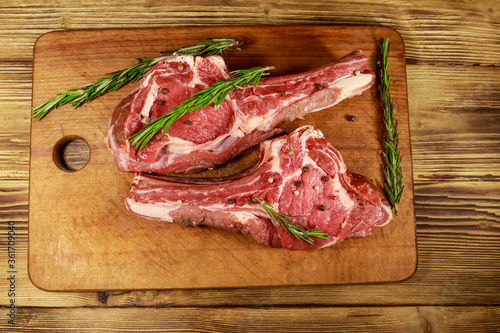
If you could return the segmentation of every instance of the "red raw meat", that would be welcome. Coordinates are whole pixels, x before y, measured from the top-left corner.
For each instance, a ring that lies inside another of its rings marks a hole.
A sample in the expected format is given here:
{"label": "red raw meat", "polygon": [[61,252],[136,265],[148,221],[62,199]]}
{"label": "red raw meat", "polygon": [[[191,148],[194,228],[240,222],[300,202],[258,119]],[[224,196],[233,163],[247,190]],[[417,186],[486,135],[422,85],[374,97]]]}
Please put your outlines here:
{"label": "red raw meat", "polygon": [[[297,250],[326,247],[349,238],[369,236],[376,227],[383,226],[392,219],[392,211],[382,192],[364,177],[348,171],[340,154],[323,136],[321,132],[311,126],[304,126],[285,136],[262,142],[260,146],[260,159],[255,166],[238,176],[230,176],[227,180],[219,179],[214,181],[186,179],[148,175],[141,173],[137,173],[132,186],[131,194],[126,201],[127,207],[136,214],[144,217],[191,226],[203,225],[228,231],[243,233],[268,246]],[[281,226],[272,221],[259,203],[247,203],[253,199],[259,199],[273,205],[274,209],[285,215],[297,217],[289,221],[295,224],[307,223],[307,227],[319,229],[329,234],[329,239],[313,238],[318,244],[301,243],[296,237],[291,235]]]}
{"label": "red raw meat", "polygon": [[356,51],[329,65],[299,74],[262,78],[257,88],[249,87],[243,92],[238,89],[228,95],[218,108],[211,106],[193,111],[176,121],[161,139],[159,132],[141,151],[137,151],[126,139],[140,130],[148,123],[169,112],[184,100],[219,80],[229,78],[230,74],[221,56],[198,57],[175,55],[157,64],[143,79],[138,88],[128,95],[115,109],[109,124],[107,136],[107,143],[120,170],[125,171],[137,171],[163,174],[195,172],[222,164],[245,150],[282,131],[277,126],[284,122],[292,121],[305,115],[335,105],[344,99],[360,94],[373,85],[375,74],[366,69],[367,60],[360,51]]}

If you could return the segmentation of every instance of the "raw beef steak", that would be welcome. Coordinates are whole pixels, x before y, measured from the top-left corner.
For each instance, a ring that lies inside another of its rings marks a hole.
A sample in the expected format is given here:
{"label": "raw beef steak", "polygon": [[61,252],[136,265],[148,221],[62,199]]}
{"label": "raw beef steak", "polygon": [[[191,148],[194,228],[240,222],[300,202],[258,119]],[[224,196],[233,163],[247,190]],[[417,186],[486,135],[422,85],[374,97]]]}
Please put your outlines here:
{"label": "raw beef steak", "polygon": [[374,73],[366,69],[367,59],[358,50],[336,62],[321,68],[298,74],[274,77],[263,77],[257,87],[249,87],[243,92],[239,89],[229,94],[219,107],[210,106],[187,114],[174,123],[161,139],[159,132],[141,151],[137,151],[126,139],[140,130],[148,123],[171,111],[177,105],[194,94],[219,80],[229,78],[230,74],[221,56],[211,56],[207,58],[177,55],[159,63],[143,78],[138,88],[128,95],[115,109],[109,124],[107,135],[107,143],[120,170],[149,172],[162,174],[195,172],[222,164],[245,150],[282,131],[277,126],[284,122],[288,122],[312,112],[333,106],[342,100],[360,94],[374,84]]}
{"label": "raw beef steak", "polygon": [[[219,179],[214,181],[173,178],[137,173],[132,186],[131,194],[126,201],[127,207],[136,214],[144,217],[191,226],[204,225],[224,230],[243,233],[268,246],[297,250],[325,247],[349,238],[369,236],[376,227],[383,226],[391,220],[392,214],[391,208],[380,190],[364,177],[348,171],[340,154],[323,136],[321,132],[311,126],[305,126],[296,130],[289,135],[262,142],[260,146],[260,159],[256,165],[239,177],[232,176],[229,180]],[[290,222],[307,226],[328,233],[328,239],[313,238],[317,244],[310,244],[302,241],[288,233],[283,227],[272,220],[259,203],[248,203],[254,199],[263,200],[273,206],[275,211],[293,217]]]}

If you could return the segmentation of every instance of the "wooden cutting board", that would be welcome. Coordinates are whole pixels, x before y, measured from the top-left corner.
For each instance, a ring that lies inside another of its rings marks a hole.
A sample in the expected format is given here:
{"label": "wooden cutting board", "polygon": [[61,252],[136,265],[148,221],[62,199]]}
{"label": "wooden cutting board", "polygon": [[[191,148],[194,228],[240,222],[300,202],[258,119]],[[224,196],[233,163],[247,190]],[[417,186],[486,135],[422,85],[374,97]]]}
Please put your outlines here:
{"label": "wooden cutting board", "polygon": [[[33,90],[33,106],[38,105],[62,91],[77,88],[130,65],[134,59],[156,57],[159,52],[193,44],[206,38],[233,35],[241,37],[244,43],[240,50],[225,52],[224,57],[230,70],[271,65],[276,67],[272,75],[288,74],[312,69],[329,63],[356,49],[360,49],[370,59],[369,68],[376,70],[376,42],[387,36],[391,40],[390,58],[391,92],[397,103],[405,189],[398,216],[388,225],[366,238],[349,240],[325,249],[293,252],[281,249],[270,249],[242,235],[202,228],[191,228],[139,218],[128,212],[123,201],[128,195],[133,175],[118,171],[104,141],[109,119],[115,107],[138,83],[132,84],[84,105],[76,110],[67,105],[52,112],[41,121],[32,120],[29,205],[29,275],[35,285],[45,290],[110,290],[196,288],[331,284],[399,281],[410,277],[416,269],[415,225],[404,47],[399,33],[387,28],[368,26],[294,26],[280,27],[213,27],[72,31],[48,33],[39,38],[34,49]],[[307,123],[319,128],[330,142],[342,153],[349,168],[368,177],[378,184],[382,181],[381,159],[382,123],[376,86],[359,96],[285,126],[288,132]],[[253,152],[213,171],[203,172],[203,176],[230,174],[245,168],[257,160],[257,154]],[[79,171],[66,170],[73,155],[85,154],[85,148],[91,152],[89,162]],[[74,143],[77,152],[63,152]],[[356,121],[348,121],[349,116],[355,116]]]}

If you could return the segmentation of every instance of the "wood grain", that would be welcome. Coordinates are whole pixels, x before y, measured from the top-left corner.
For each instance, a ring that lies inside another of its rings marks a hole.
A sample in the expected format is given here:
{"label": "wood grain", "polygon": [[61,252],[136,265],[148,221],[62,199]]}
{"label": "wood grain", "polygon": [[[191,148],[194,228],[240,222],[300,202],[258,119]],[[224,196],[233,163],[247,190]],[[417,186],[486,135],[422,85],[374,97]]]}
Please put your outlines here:
{"label": "wood grain", "polygon": [[[186,1],[128,0],[125,7],[117,6],[115,1],[109,0],[100,1],[98,5],[90,6],[83,0],[59,0],[56,7],[49,1],[38,0],[27,2],[20,0],[9,0],[9,6],[2,7],[3,21],[6,28],[0,36],[0,44],[13,46],[1,54],[2,61],[32,61],[32,46],[39,36],[49,31],[60,30],[113,28],[132,28],[186,26],[241,25],[304,25],[319,24],[382,25],[395,29],[401,33],[408,51],[407,56],[409,63],[476,64],[499,64],[500,38],[498,34],[500,6],[497,1],[460,1],[448,0],[436,2],[420,0],[395,4],[392,0],[384,0],[368,4],[363,0],[339,1],[317,0],[313,1],[291,0],[237,0],[229,2],[221,0],[200,0],[194,5]],[[19,25],[19,21],[30,22],[29,28]],[[10,30],[11,26],[18,30]]]}
{"label": "wood grain", "polygon": [[[417,311],[429,322],[412,329],[419,332],[498,332],[500,293],[500,248],[498,232],[499,189],[498,132],[500,41],[499,28],[500,2],[492,0],[484,1],[442,1],[416,0],[409,2],[386,0],[371,2],[360,0],[344,1],[302,0],[260,1],[120,1],[103,0],[93,5],[81,0],[42,1],[5,0],[0,6],[0,260],[6,262],[5,227],[8,220],[20,227],[18,284],[19,326],[11,327],[0,321],[0,330],[7,332],[38,332],[90,331],[98,331],[104,326],[110,331],[141,331],[180,331],[194,325],[192,321],[210,308],[236,310],[219,316],[207,326],[244,331],[251,313],[265,317],[266,325],[252,328],[278,332],[284,321],[273,320],[272,306],[289,314],[285,322],[297,314],[303,321],[294,321],[297,330],[305,331],[316,314],[325,327],[335,327],[325,316],[342,325],[343,332],[378,331],[413,331],[404,324],[418,318]],[[357,24],[380,25],[397,29],[405,41],[415,194],[419,264],[416,275],[401,283],[335,286],[307,286],[264,288],[111,292],[103,305],[95,292],[47,292],[36,288],[28,279],[27,256],[29,144],[33,46],[38,37],[47,32],[57,30],[232,25],[266,25]],[[4,270],[0,274],[0,299],[2,318],[9,302]],[[174,311],[171,322],[166,323],[172,306]],[[245,324],[237,324],[240,317],[244,318]],[[397,317],[400,325],[388,319]]]}
{"label": "wood grain", "polygon": [[[179,332],[179,323],[182,323],[182,331],[197,332],[334,332],[340,331],[359,332],[451,332],[498,332],[500,325],[500,307],[454,307],[440,308],[425,306],[365,308],[335,307],[310,307],[306,309],[288,308],[279,308],[267,305],[262,305],[254,308],[152,308],[88,308],[72,309],[28,308],[19,311],[18,328],[15,332],[83,332],[87,331],[98,332],[122,332],[126,331],[143,332]],[[12,332],[12,327],[6,327],[5,323],[0,323],[0,332]],[[63,322],[68,323],[63,327],[59,324]]]}
{"label": "wood grain", "polygon": [[[416,273],[410,280],[400,283],[344,286],[260,288],[227,289],[119,292],[111,292],[106,300],[106,306],[115,307],[146,306],[156,307],[167,306],[258,306],[264,304],[279,306],[296,304],[324,306],[341,305],[397,305],[430,304],[435,306],[449,304],[459,305],[482,304],[496,305],[500,302],[497,284],[499,277],[499,244],[498,230],[490,217],[476,214],[476,210],[497,210],[489,215],[498,218],[498,202],[492,201],[489,194],[496,186],[492,183],[488,186],[482,186],[476,182],[455,182],[451,184],[424,185],[416,187],[416,192],[421,194],[416,198],[418,219],[419,265]],[[12,187],[4,197],[11,197],[11,203],[3,206],[6,220],[14,220],[21,229],[19,250],[20,270],[19,290],[23,291],[18,298],[20,306],[81,307],[102,305],[95,293],[54,293],[42,291],[33,286],[27,276],[27,221],[27,192],[21,188]],[[454,195],[446,199],[445,206],[442,198],[437,198],[436,193],[446,193],[446,188],[452,188]],[[435,212],[451,212],[438,218]],[[489,219],[492,227],[481,228]],[[7,300],[6,294],[0,296],[4,305]],[[476,202],[464,209],[464,202]],[[0,287],[5,288],[6,282],[0,280]],[[475,216],[476,222],[468,216]],[[3,231],[6,224],[0,225]],[[470,214],[462,214],[466,210]]]}
{"label": "wood grain", "polygon": [[[421,253],[419,263],[419,268],[413,279],[402,284],[391,285],[310,289],[306,288],[301,291],[310,302],[324,304],[376,304],[380,302],[384,304],[429,304],[473,304],[478,302],[492,304],[500,300],[494,281],[498,278],[499,253],[494,231],[490,228],[488,238],[476,234],[469,228],[467,242],[457,242],[453,232],[457,226],[452,214],[446,224],[427,219],[420,222],[420,218],[426,214],[426,209],[435,202],[434,211],[441,211],[450,207],[455,207],[456,217],[460,216],[460,208],[466,203],[474,203],[467,208],[475,215],[475,209],[481,209],[480,205],[498,208],[498,201],[492,200],[491,193],[498,191],[498,183],[473,175],[470,182],[465,178],[442,178],[438,183],[436,177],[427,176],[426,169],[431,166],[422,155],[423,150],[414,156],[414,168],[421,178],[426,175],[425,182],[417,180],[416,194],[419,249]],[[133,292],[113,294],[109,299],[110,304],[123,305],[145,304],[160,305],[170,304],[217,305],[230,304],[231,295],[238,295],[239,304],[243,304],[250,298],[265,302],[275,302],[279,304],[294,304],[296,288],[282,288],[278,291],[271,291],[267,289],[223,291],[163,292]],[[425,77],[444,77],[440,82],[468,94],[469,85],[461,84],[455,66],[443,67],[427,66],[418,71],[410,65],[408,75],[414,78],[415,84],[409,87],[410,109],[417,113],[440,106],[434,103],[420,104],[411,92],[425,89],[427,99],[437,100],[442,92],[426,88]],[[20,282],[22,290],[28,290],[30,297],[20,296],[23,303],[31,302],[39,306],[85,306],[99,303],[95,294],[47,293],[34,288],[27,277],[27,270],[24,266],[24,279]],[[27,228],[27,186],[14,181],[2,182],[4,190],[1,202],[10,201],[3,205],[4,218],[13,220]],[[472,86],[489,79],[492,85],[496,83],[491,75],[483,75],[489,68],[479,67],[471,67],[467,69],[468,77],[478,79],[470,82]],[[4,141],[4,145],[16,145],[16,151],[20,158],[27,155],[28,139],[9,142]],[[463,167],[463,161],[454,155],[449,158],[454,171]],[[448,96],[450,105],[461,104],[461,92]],[[433,193],[442,193],[441,197],[447,200],[446,206],[438,205],[436,200],[443,201]],[[479,273],[475,271],[475,262],[484,263],[483,269]],[[455,272],[454,265],[465,269],[461,275]],[[479,249],[471,253],[466,253],[469,246]],[[3,152],[3,160],[9,160],[10,156]],[[21,164],[27,170],[27,157]],[[437,148],[430,146],[428,152],[433,152]],[[491,101],[492,105],[498,104],[498,99]],[[440,233],[432,225],[439,225]],[[445,241],[446,246],[435,246]],[[491,172],[495,168],[484,166]],[[19,131],[14,128],[9,126],[10,131]],[[20,184],[13,187],[6,184]],[[449,196],[450,188],[454,194]],[[471,112],[469,118],[475,118]],[[425,126],[421,131],[425,135]],[[415,161],[415,156],[422,158]],[[453,253],[466,254],[457,256]],[[5,147],[2,152],[9,151]]]}
{"label": "wood grain", "polygon": [[[41,121],[32,121],[30,183],[30,277],[37,286],[50,290],[68,290],[198,288],[400,281],[412,275],[416,267],[415,234],[410,146],[403,44],[397,32],[385,28],[344,26],[274,27],[254,27],[186,28],[68,32],[51,33],[40,38],[35,48],[33,102],[37,105],[72,84],[79,86],[105,73],[114,71],[134,53],[158,51],[159,40],[170,41],[169,49],[194,43],[209,36],[237,35],[243,39],[246,46],[241,51],[225,53],[224,58],[230,69],[276,64],[276,75],[299,72],[322,66],[353,51],[351,40],[357,40],[356,48],[362,49],[370,61],[369,68],[376,68],[376,44],[381,36],[391,36],[393,51],[390,58],[393,80],[393,95],[399,102],[400,148],[406,159],[403,163],[406,190],[400,214],[386,227],[372,237],[343,243],[320,251],[289,251],[264,247],[243,236],[201,228],[189,228],[146,220],[132,215],[123,203],[129,192],[132,174],[118,171],[103,140],[111,112],[132,87],[114,93],[87,104],[77,111],[55,110]],[[343,102],[339,106],[319,112],[286,126],[289,131],[307,124],[315,126],[340,150],[349,168],[381,183],[381,113],[375,88],[360,96]],[[90,147],[92,157],[86,167],[77,172],[66,172],[56,152],[64,142],[74,137],[84,138]],[[216,177],[232,174],[251,166],[234,162],[202,175]],[[346,121],[346,114],[356,114],[356,123]],[[124,50],[120,56],[113,55],[116,49]],[[80,73],[77,80],[67,73]],[[356,138],[360,132],[364,133],[363,141]],[[124,267],[129,267],[126,275],[121,274]],[[54,63],[60,69],[54,72]]]}

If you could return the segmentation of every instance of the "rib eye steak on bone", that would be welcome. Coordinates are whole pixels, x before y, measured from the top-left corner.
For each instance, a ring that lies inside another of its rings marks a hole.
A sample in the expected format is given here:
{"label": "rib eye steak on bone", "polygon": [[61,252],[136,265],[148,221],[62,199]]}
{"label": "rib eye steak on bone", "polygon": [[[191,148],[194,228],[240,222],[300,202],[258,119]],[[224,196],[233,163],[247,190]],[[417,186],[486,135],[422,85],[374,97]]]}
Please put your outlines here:
{"label": "rib eye steak on bone", "polygon": [[357,50],[333,63],[317,69],[297,74],[272,77],[262,77],[257,87],[249,87],[244,91],[237,89],[228,95],[218,108],[211,106],[188,113],[174,123],[162,138],[159,133],[139,152],[125,139],[141,130],[148,123],[171,111],[177,105],[197,92],[213,84],[218,80],[225,79],[231,76],[221,56],[210,56],[205,58],[182,55],[174,55],[156,65],[143,79],[137,89],[132,92],[116,107],[110,121],[106,137],[108,146],[111,151],[120,170],[163,174],[174,173],[188,173],[212,168],[229,160],[245,150],[282,131],[277,126],[316,111],[333,106],[344,99],[360,94],[373,85],[375,74],[366,68],[368,59]]}
{"label": "rib eye steak on bone", "polygon": [[[325,139],[320,131],[310,126],[304,126],[287,135],[260,143],[260,159],[252,168],[238,177],[232,176],[227,180],[219,179],[215,181],[175,178],[137,173],[133,182],[130,196],[125,201],[130,211],[140,216],[188,226],[202,225],[233,232],[241,232],[270,247],[282,247],[289,250],[300,250],[326,247],[349,238],[365,237],[371,234],[375,228],[386,224],[392,219],[392,211],[382,192],[367,179],[348,170],[339,152]],[[329,234],[328,239],[314,238],[316,245],[302,242],[288,233],[283,227],[272,220],[259,203],[248,203],[254,199],[263,200],[273,206],[276,211],[294,218],[289,221],[295,224],[307,224],[308,228],[315,228]]]}

